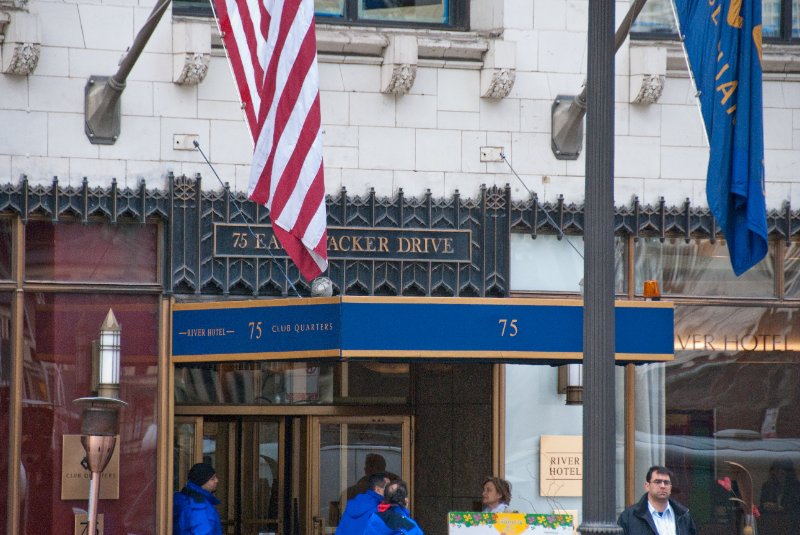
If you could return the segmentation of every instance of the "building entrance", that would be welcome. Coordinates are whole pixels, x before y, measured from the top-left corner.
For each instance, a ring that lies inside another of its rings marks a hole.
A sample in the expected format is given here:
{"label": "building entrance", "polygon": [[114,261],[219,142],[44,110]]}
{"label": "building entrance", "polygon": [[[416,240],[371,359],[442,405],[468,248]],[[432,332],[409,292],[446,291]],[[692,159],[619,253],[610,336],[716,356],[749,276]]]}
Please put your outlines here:
{"label": "building entrance", "polygon": [[351,416],[343,417],[295,416],[176,416],[174,434],[174,489],[184,486],[191,464],[202,461],[213,465],[220,480],[216,495],[221,501],[219,509],[225,535],[296,535],[301,533],[334,534],[348,499],[366,490],[367,473],[382,471],[392,476],[411,480],[411,416]]}
{"label": "building entrance", "polygon": [[385,472],[390,479],[410,480],[410,466],[411,418],[407,416],[381,417],[315,417],[312,421],[312,439],[311,468],[312,484],[311,509],[313,513],[313,534],[318,535],[333,534],[349,499],[367,490],[367,479],[371,473]]}
{"label": "building entrance", "polygon": [[175,489],[180,489],[185,484],[189,468],[196,462],[207,462],[214,467],[220,480],[216,495],[220,502],[219,510],[224,533],[228,535],[248,535],[283,534],[290,519],[285,513],[285,495],[283,483],[286,479],[286,423],[284,419],[275,417],[175,417]]}

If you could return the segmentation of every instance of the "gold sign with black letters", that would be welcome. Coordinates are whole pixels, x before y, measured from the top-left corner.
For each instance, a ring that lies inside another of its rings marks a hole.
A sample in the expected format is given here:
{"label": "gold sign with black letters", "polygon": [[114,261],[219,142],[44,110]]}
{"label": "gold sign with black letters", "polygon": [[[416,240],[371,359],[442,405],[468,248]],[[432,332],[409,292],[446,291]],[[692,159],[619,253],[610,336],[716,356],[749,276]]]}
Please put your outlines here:
{"label": "gold sign with black letters", "polygon": [[[328,227],[327,250],[329,259],[403,261],[425,261],[467,263],[471,262],[471,231],[451,229],[407,229],[352,227]],[[274,233],[271,225],[249,225],[214,223],[214,256],[220,258],[231,257],[268,258],[272,257],[285,258],[286,254]]]}

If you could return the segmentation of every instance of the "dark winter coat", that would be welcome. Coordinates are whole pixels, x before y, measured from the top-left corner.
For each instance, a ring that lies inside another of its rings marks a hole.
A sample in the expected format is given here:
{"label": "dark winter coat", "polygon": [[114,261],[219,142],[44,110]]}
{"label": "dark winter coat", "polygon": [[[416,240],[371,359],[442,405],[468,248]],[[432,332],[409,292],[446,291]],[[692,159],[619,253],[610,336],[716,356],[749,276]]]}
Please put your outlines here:
{"label": "dark winter coat", "polygon": [[[641,499],[637,503],[626,509],[620,515],[617,524],[622,527],[625,535],[659,535],[649,510],[647,493],[645,493]],[[689,513],[689,509],[670,498],[669,503],[675,516],[676,530],[677,535],[697,535],[697,528]]]}

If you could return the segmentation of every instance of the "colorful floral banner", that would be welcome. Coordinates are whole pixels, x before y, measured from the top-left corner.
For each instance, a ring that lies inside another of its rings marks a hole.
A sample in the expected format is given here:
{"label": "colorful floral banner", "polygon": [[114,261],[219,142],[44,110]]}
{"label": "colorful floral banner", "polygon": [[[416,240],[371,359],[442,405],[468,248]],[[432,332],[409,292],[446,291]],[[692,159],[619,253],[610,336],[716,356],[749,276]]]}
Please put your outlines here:
{"label": "colorful floral banner", "polygon": [[571,515],[507,513],[449,512],[449,535],[514,535],[525,534],[548,535],[573,535],[573,520]]}

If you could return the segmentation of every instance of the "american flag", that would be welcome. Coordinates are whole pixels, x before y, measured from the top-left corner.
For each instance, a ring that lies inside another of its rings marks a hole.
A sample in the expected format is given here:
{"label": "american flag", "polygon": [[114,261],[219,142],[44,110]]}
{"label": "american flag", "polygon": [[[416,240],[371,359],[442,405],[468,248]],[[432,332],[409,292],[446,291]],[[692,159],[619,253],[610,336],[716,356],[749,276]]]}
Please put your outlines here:
{"label": "american flag", "polygon": [[313,0],[214,0],[216,14],[255,145],[249,184],[249,198],[268,207],[276,236],[305,279],[311,280],[327,269],[327,243],[321,133],[321,120]]}

